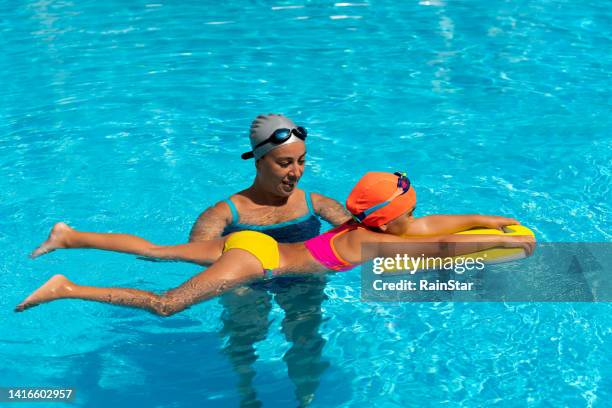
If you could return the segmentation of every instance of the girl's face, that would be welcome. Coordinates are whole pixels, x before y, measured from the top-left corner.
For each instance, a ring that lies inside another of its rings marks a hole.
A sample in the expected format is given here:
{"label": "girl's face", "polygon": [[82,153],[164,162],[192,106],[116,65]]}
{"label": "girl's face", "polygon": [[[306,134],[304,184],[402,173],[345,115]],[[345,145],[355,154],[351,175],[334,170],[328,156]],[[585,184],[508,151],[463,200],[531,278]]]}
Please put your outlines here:
{"label": "girl's face", "polygon": [[401,236],[405,233],[408,227],[414,220],[413,214],[417,206],[415,206],[387,224],[380,227],[384,232],[389,234]]}

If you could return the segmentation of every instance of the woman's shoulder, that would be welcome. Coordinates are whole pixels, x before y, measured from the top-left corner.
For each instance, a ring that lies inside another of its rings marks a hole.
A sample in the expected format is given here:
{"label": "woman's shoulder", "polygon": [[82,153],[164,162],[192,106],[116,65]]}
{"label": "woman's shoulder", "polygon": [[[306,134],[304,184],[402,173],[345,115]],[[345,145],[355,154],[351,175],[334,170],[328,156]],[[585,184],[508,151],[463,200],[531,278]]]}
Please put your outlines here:
{"label": "woman's shoulder", "polygon": [[200,218],[212,219],[216,219],[223,220],[227,222],[230,218],[232,213],[231,206],[226,200],[221,200],[211,206],[207,208],[200,214]]}
{"label": "woman's shoulder", "polygon": [[316,192],[309,192],[310,197],[313,203],[313,204],[317,205],[324,204],[330,202],[338,203],[339,205],[338,201],[330,197],[326,196],[323,194]]}
{"label": "woman's shoulder", "polygon": [[329,222],[334,225],[340,225],[350,219],[351,217],[349,213],[339,201],[319,193],[311,192],[310,196],[312,203],[313,211]]}
{"label": "woman's shoulder", "polygon": [[227,203],[221,201],[204,210],[198,217],[191,230],[189,240],[192,241],[198,241],[211,239],[220,237],[224,229],[231,221],[232,213]]}
{"label": "woman's shoulder", "polygon": [[251,192],[247,188],[230,195],[225,199],[216,204],[222,206],[224,205],[230,210],[239,208],[244,209],[249,209],[249,207],[253,207],[255,205],[255,201]]}

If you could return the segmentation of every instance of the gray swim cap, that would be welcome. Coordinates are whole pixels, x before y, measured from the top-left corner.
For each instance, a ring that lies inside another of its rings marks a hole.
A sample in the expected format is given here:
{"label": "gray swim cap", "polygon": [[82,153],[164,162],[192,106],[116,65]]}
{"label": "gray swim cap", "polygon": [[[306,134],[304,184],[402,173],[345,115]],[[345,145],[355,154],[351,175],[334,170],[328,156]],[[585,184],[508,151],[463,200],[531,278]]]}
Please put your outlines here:
{"label": "gray swim cap", "polygon": [[248,159],[254,157],[258,159],[267,153],[283,145],[298,142],[304,141],[292,133],[287,140],[280,144],[271,143],[266,143],[256,148],[254,147],[267,140],[278,129],[286,128],[289,129],[296,129],[297,125],[290,119],[280,114],[270,114],[266,115],[260,115],[252,122],[250,130],[250,142],[253,150],[242,154],[242,159]]}

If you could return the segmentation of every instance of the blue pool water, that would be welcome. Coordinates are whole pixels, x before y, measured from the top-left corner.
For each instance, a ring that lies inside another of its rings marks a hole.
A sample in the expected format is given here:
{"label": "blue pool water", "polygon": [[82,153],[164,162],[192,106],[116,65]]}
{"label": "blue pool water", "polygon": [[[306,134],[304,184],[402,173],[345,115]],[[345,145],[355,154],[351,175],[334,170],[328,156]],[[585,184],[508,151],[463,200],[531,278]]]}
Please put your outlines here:
{"label": "blue pool water", "polygon": [[[419,193],[419,214],[479,212],[514,216],[533,229],[542,242],[609,242],[611,238],[611,139],[612,6],[602,1],[427,1],[338,3],[322,1],[236,1],[221,5],[209,1],[0,1],[0,242],[2,277],[0,281],[0,386],[71,386],[77,388],[76,406],[238,406],[240,398],[237,370],[253,370],[251,406],[296,406],[296,392],[315,406],[510,406],[605,407],[612,397],[612,306],[606,304],[361,303],[359,271],[328,277],[320,322],[306,328],[298,313],[289,328],[282,324],[284,313],[275,301],[254,304],[241,312],[247,321],[260,307],[271,309],[257,325],[261,333],[245,331],[243,345],[230,344],[222,329],[222,305],[214,299],[166,320],[135,310],[77,301],[60,301],[20,314],[11,313],[14,305],[54,273],[64,273],[78,283],[127,286],[153,290],[171,289],[199,270],[193,265],[145,262],[124,255],[87,251],[60,251],[32,262],[26,257],[55,221],[64,220],[81,229],[130,232],[160,243],[184,242],[197,215],[207,206],[250,184],[254,165],[238,158],[247,149],[246,130],[257,113],[283,112],[309,129],[308,164],[301,186],[343,200],[364,171],[406,169]],[[234,346],[246,351],[253,342],[257,360],[232,366],[225,350]],[[288,353],[297,343],[302,352]]]}

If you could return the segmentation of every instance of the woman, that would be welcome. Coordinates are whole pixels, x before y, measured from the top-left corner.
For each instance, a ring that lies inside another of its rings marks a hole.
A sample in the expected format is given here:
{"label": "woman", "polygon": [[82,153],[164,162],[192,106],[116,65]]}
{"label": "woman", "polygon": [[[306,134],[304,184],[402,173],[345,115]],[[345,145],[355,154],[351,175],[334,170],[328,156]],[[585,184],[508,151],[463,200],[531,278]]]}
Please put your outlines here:
{"label": "woman", "polygon": [[[408,251],[410,256],[455,256],[499,246],[521,247],[530,255],[534,245],[533,237],[486,235],[443,235],[403,238],[414,222],[413,213],[416,203],[416,194],[407,177],[401,174],[379,173],[371,172],[362,177],[351,192],[347,200],[347,208],[355,219],[303,243],[279,244],[270,236],[254,231],[243,231],[232,234],[226,238],[174,246],[158,246],[138,237],[121,234],[80,233],[61,223],[55,226],[49,239],[34,253],[34,257],[58,248],[97,248],[130,253],[155,258],[179,260],[212,265],[180,286],[161,295],[137,289],[123,288],[101,288],[76,285],[61,275],[56,275],[16,307],[17,312],[38,304],[65,298],[76,298],[145,309],[163,316],[175,314],[194,304],[221,294],[240,285],[269,276],[288,274],[313,274],[329,270],[344,271],[375,257],[388,257],[396,255],[387,245],[378,246],[367,258],[362,258],[362,244],[389,243],[408,243],[425,245],[411,245]],[[513,218],[474,216],[444,216],[444,225],[439,225],[440,220],[431,222],[430,231],[458,231],[477,226],[498,228],[517,223]],[[447,244],[452,242],[463,243],[459,248]]]}
{"label": "woman", "polygon": [[[321,218],[336,227],[351,218],[348,212],[335,200],[317,193],[304,191],[297,186],[303,174],[306,157],[306,130],[285,116],[276,114],[258,115],[251,124],[249,136],[252,150],[242,155],[243,160],[254,159],[255,177],[250,186],[207,209],[198,218],[191,231],[189,242],[198,242],[219,238],[238,231],[251,230],[263,232],[281,243],[303,242],[320,234]],[[251,384],[255,374],[252,365],[256,358],[254,344],[266,337],[269,324],[269,314],[272,308],[271,295],[284,312],[281,328],[290,346],[284,357],[288,367],[288,372],[296,388],[296,398],[303,407],[312,399],[325,365],[320,359],[325,341],[319,332],[319,326],[323,320],[321,308],[326,282],[324,276],[289,277],[285,276],[225,293],[221,299],[224,309],[222,316],[223,327],[222,334],[229,337],[223,350],[229,357],[239,377],[238,382],[243,405],[247,405],[255,399],[255,391]]]}

